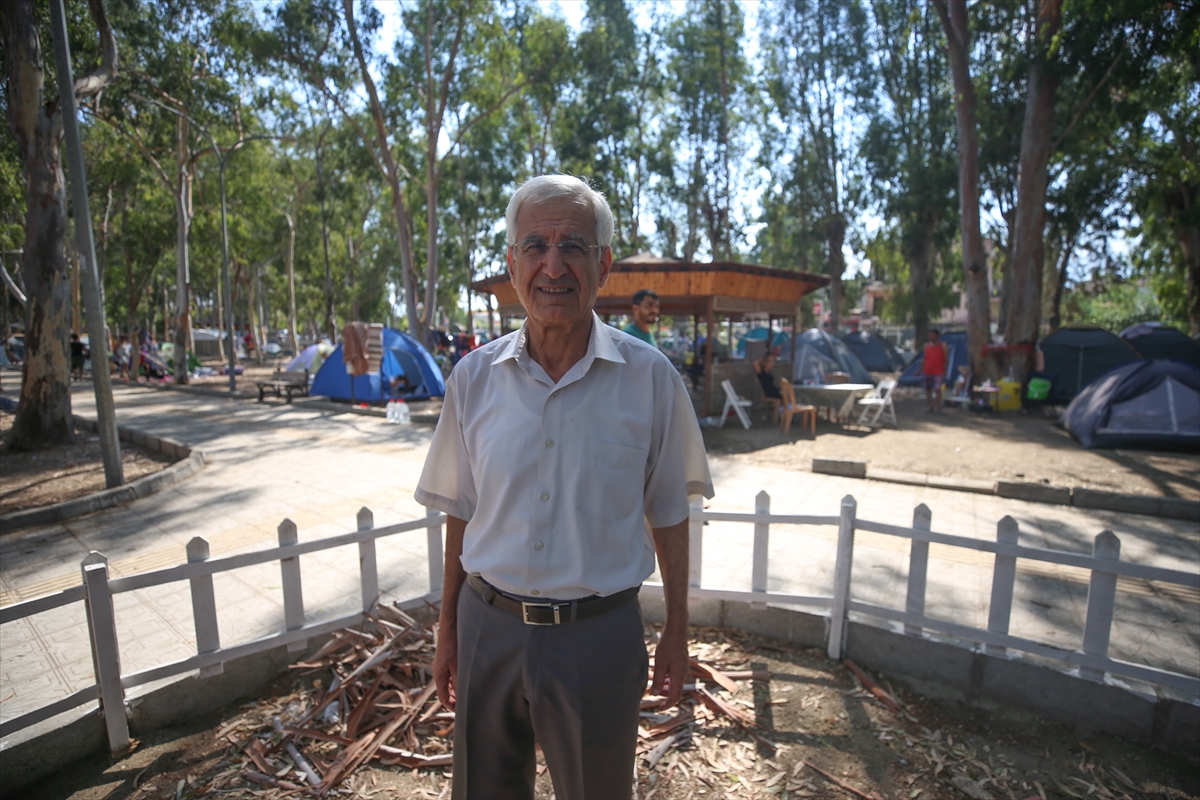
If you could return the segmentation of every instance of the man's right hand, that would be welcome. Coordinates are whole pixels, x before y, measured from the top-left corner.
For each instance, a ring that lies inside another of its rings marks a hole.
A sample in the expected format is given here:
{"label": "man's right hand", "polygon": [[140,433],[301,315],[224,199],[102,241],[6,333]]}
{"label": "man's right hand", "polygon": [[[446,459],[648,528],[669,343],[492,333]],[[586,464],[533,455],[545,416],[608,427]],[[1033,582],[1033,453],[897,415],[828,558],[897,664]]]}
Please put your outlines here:
{"label": "man's right hand", "polygon": [[448,626],[440,625],[437,644],[433,666],[433,674],[438,698],[443,706],[449,710],[455,710],[456,697],[457,663],[458,646],[457,639],[457,632]]}

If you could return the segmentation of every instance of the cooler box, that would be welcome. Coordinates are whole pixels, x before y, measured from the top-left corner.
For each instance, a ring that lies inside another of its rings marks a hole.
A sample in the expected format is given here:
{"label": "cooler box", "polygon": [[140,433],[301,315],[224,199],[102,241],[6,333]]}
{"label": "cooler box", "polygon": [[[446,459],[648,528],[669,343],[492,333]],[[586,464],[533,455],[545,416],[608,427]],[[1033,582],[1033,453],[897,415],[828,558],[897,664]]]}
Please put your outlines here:
{"label": "cooler box", "polygon": [[997,402],[997,410],[1002,411],[1019,410],[1021,407],[1021,382],[1005,380],[1000,380],[997,385],[999,390]]}

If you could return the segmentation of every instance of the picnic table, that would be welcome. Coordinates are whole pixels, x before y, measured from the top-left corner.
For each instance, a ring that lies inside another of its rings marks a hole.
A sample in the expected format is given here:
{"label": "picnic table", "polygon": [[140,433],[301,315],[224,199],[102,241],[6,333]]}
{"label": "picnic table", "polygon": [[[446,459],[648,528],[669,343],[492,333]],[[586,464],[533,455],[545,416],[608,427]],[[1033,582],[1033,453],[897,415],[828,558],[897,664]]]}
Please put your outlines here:
{"label": "picnic table", "polygon": [[277,398],[286,394],[286,402],[290,404],[294,393],[307,397],[309,393],[309,373],[306,368],[304,371],[277,371],[268,380],[255,381],[259,391],[258,402],[263,402],[265,392],[271,390]]}
{"label": "picnic table", "polygon": [[850,416],[858,399],[871,394],[875,387],[870,384],[845,383],[845,384],[807,385],[794,385],[794,391],[798,403],[833,409],[839,421],[844,421]]}

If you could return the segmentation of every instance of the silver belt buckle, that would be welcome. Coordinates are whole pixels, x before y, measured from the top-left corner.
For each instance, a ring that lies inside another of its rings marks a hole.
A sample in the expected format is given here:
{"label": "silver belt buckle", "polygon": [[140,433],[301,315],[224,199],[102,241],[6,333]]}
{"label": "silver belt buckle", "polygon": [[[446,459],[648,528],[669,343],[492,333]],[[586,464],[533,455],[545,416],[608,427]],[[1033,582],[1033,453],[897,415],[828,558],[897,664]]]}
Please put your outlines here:
{"label": "silver belt buckle", "polygon": [[[534,603],[522,602],[522,612],[523,622],[528,625],[541,626],[551,626],[561,624],[560,615],[560,608],[559,604],[553,603]],[[529,608],[549,608],[553,610],[554,622],[538,622],[530,620],[528,612]]]}

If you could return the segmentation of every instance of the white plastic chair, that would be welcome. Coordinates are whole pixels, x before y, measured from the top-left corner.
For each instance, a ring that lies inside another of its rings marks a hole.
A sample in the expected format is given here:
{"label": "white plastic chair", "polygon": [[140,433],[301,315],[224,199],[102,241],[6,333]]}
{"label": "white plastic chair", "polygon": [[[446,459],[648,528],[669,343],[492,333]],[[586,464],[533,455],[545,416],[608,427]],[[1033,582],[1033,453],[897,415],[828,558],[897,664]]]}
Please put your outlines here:
{"label": "white plastic chair", "polygon": [[896,380],[886,380],[880,382],[872,396],[862,398],[855,404],[863,409],[857,421],[857,425],[863,425],[873,428],[881,425],[881,417],[884,424],[890,423],[893,427],[898,428],[898,424],[892,399],[892,394],[896,385]]}
{"label": "white plastic chair", "polygon": [[740,422],[747,431],[751,428],[751,423],[745,409],[753,405],[751,400],[740,398],[729,380],[724,380],[721,384],[726,396],[725,404],[717,427],[723,427],[727,416],[731,408],[735,411]]}

